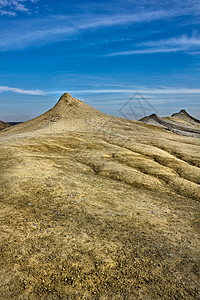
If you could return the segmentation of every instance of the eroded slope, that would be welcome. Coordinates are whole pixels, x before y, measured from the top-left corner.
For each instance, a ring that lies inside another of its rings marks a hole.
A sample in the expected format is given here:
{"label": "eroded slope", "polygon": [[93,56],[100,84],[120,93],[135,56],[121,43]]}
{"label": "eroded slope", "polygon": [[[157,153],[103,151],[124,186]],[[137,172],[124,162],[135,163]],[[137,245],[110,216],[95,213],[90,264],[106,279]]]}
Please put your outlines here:
{"label": "eroded slope", "polygon": [[138,120],[147,124],[158,126],[170,131],[171,131],[177,134],[194,137],[200,138],[200,121],[197,119],[188,114],[185,110],[182,110],[178,113],[172,114],[172,116],[170,117],[160,117],[155,114],[150,115],[143,118]]}
{"label": "eroded slope", "polygon": [[[73,98],[69,107],[62,102],[64,114],[60,113],[59,118],[46,127],[42,126],[44,119],[39,117],[39,125],[31,123],[19,125],[0,135],[0,161],[1,175],[0,179],[1,219],[1,258],[0,287],[2,299],[162,299],[199,299],[199,283],[198,236],[200,163],[199,150],[200,139],[176,135],[154,126],[107,116],[84,105],[80,109],[85,113],[79,114],[79,109],[73,107]],[[54,108],[51,113],[56,116]]]}

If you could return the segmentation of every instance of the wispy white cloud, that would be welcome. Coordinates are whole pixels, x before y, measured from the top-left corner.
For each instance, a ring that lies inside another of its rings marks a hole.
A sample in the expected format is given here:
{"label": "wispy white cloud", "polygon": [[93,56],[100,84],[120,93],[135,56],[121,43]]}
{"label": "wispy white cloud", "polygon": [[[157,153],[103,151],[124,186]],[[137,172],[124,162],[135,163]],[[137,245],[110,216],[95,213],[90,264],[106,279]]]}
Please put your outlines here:
{"label": "wispy white cloud", "polygon": [[[129,94],[133,93],[150,94],[156,95],[169,94],[173,95],[178,94],[176,95],[189,94],[200,94],[200,89],[185,88],[177,87],[178,88],[170,87],[166,87],[150,88],[142,86],[142,87],[139,86],[132,89],[123,88],[119,89],[93,89],[77,90],[73,90],[69,91],[70,93],[77,94]],[[36,95],[44,96],[52,94],[62,94],[66,92],[66,90],[44,91],[38,89],[34,90],[29,90],[18,88],[6,86],[0,86],[0,93],[7,92],[11,92],[19,94]]]}
{"label": "wispy white cloud", "polygon": [[[74,93],[87,94],[114,94],[127,93],[136,93],[138,92],[142,94],[160,94],[158,95],[165,94],[200,94],[200,89],[183,88],[179,87],[176,88],[172,87],[149,88],[142,87],[137,87],[139,88],[131,89],[97,89],[77,90],[71,90],[70,93],[76,94]],[[50,94],[61,94],[67,91],[50,91],[45,93]]]}
{"label": "wispy white cloud", "polygon": [[16,16],[16,12],[12,11],[8,11],[0,8],[0,15],[4,16],[2,15],[12,16]]}
{"label": "wispy white cloud", "polygon": [[[151,102],[151,104],[155,106],[157,110],[163,111],[163,115],[168,115],[167,108],[172,113],[175,105],[180,109],[184,107],[188,109],[191,108],[191,103],[193,103],[193,107],[198,103],[197,100],[200,95],[200,89],[185,88],[179,87],[156,87],[158,88],[151,87],[139,86],[132,89],[123,88],[119,89],[96,89],[78,90],[74,90],[68,91],[75,97],[79,98],[93,106],[103,111],[112,115],[119,115],[119,109],[124,103],[126,101],[139,92],[144,98]],[[57,91],[28,90],[18,88],[14,88],[6,86],[0,86],[0,93],[6,92],[10,92],[25,95],[44,96],[48,96],[50,98],[58,98],[66,91],[57,90]],[[7,115],[5,111],[3,115],[2,113],[0,119],[11,121],[20,121],[29,119],[37,115],[38,112],[33,115],[30,115],[30,117],[21,116],[20,113],[13,115]],[[199,115],[194,110],[194,114],[198,119]],[[10,110],[8,113],[11,114]],[[137,96],[135,99],[137,100]]]}
{"label": "wispy white cloud", "polygon": [[71,39],[76,35],[84,31],[95,30],[105,27],[126,26],[133,24],[143,23],[172,18],[177,15],[177,11],[157,10],[155,11],[150,11],[134,13],[122,13],[102,15],[95,14],[79,15],[64,15],[50,16],[42,18],[27,20],[26,25],[21,26],[21,23],[15,23],[15,30],[12,28],[6,28],[2,31],[0,41],[0,50],[4,51],[12,49],[22,49],[35,44],[39,45],[44,44]]}
{"label": "wispy white cloud", "polygon": [[137,48],[133,50],[127,51],[115,52],[105,55],[106,56],[120,56],[124,55],[145,54],[161,53],[180,52],[184,52],[190,54],[195,54],[193,55],[199,54],[200,48],[200,37],[195,34],[191,37],[189,37],[185,35],[183,35],[179,37],[173,37],[168,39],[164,39],[144,42],[137,45],[140,49]]}
{"label": "wispy white cloud", "polygon": [[30,13],[30,11],[27,7],[27,2],[35,3],[39,0],[0,0],[0,15],[16,16],[17,12],[28,13]]}
{"label": "wispy white cloud", "polygon": [[160,49],[154,48],[150,48],[152,49],[142,49],[126,51],[115,52],[104,55],[103,56],[111,57],[112,56],[123,56],[127,55],[142,54],[146,54],[163,53],[167,53],[181,51],[177,48]]}
{"label": "wispy white cloud", "polygon": [[195,34],[191,37],[189,37],[185,35],[183,35],[179,37],[175,37],[167,39],[164,39],[156,41],[151,41],[143,42],[142,45],[149,46],[178,46],[176,45],[185,46],[183,47],[188,46],[189,48],[195,46],[200,46],[200,38]]}
{"label": "wispy white cloud", "polygon": [[[51,43],[58,41],[62,41],[70,39],[75,35],[83,31],[97,29],[104,27],[109,27],[123,25],[128,25],[136,23],[142,23],[160,20],[169,20],[175,17],[187,15],[193,15],[199,11],[200,11],[200,2],[196,0],[185,0],[184,2],[180,0],[168,0],[159,2],[154,0],[142,0],[138,2],[137,0],[122,0],[118,6],[114,6],[114,1],[110,1],[108,5],[109,8],[107,12],[100,13],[94,13],[95,9],[93,10],[87,7],[76,14],[68,14],[60,16],[57,14],[44,17],[26,20],[26,26],[19,21],[4,28],[0,34],[0,50],[4,51],[12,49],[22,49],[32,45],[39,45]],[[40,0],[0,0],[0,15],[16,16],[18,12],[30,13],[30,3],[36,3]],[[172,52],[181,51],[176,46],[166,49],[164,49],[152,46],[152,49],[135,49],[108,54],[111,56],[118,55],[126,55],[144,53],[163,52]],[[132,3],[134,11],[126,7],[126,3]],[[95,5],[103,7],[105,5],[97,2]],[[81,3],[80,5],[84,6],[86,5]]]}
{"label": "wispy white cloud", "polygon": [[123,0],[123,2],[131,3],[133,5],[138,5],[142,8],[147,9],[150,7],[158,8],[159,7],[164,7],[167,9],[173,9],[179,11],[186,11],[189,13],[198,14],[200,11],[200,4],[199,0],[183,0],[185,1],[179,0],[163,0],[159,1],[155,0],[139,0],[141,1],[135,0]]}
{"label": "wispy white cloud", "polygon": [[6,86],[0,86],[0,93],[7,92],[17,93],[18,94],[33,95],[37,96],[38,95],[45,96],[45,93],[42,91],[37,89],[35,90],[28,90],[17,88]]}

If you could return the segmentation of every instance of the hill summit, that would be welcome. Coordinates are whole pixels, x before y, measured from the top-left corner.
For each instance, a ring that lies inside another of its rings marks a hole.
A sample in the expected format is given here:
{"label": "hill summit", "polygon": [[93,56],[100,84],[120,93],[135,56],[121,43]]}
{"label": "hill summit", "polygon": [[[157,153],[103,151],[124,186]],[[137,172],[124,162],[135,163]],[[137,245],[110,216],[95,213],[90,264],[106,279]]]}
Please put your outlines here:
{"label": "hill summit", "polygon": [[82,118],[87,115],[90,114],[99,113],[97,110],[80,100],[71,96],[69,93],[64,93],[56,104],[49,112],[53,113],[57,115],[62,118],[71,118],[78,117]]}
{"label": "hill summit", "polygon": [[180,112],[172,114],[171,117],[177,118],[190,123],[196,125],[198,124],[196,123],[200,124],[200,120],[197,119],[192,116],[184,109],[183,109],[181,110],[180,111]]}
{"label": "hill summit", "polygon": [[42,130],[48,131],[61,129],[62,130],[71,130],[79,128],[84,128],[88,126],[87,121],[88,119],[93,120],[102,119],[106,120],[109,116],[99,111],[80,100],[71,96],[69,93],[64,93],[60,98],[54,107],[49,110],[43,114],[35,118],[23,123],[17,125],[12,128],[8,128],[10,133],[28,132],[36,130]]}

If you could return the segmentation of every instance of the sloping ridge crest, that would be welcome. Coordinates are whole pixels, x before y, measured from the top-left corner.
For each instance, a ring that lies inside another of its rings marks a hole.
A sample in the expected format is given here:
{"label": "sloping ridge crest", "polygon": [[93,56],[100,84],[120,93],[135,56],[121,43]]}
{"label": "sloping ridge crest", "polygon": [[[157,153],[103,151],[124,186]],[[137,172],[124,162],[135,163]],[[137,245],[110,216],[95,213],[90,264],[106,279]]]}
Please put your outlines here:
{"label": "sloping ridge crest", "polygon": [[174,117],[179,118],[185,120],[194,121],[198,123],[200,123],[200,120],[197,119],[192,116],[184,109],[183,109],[181,110],[180,111],[180,112],[172,114],[171,117]]}
{"label": "sloping ridge crest", "polygon": [[56,123],[58,124],[61,121],[68,121],[73,120],[74,124],[82,126],[83,122],[89,118],[98,118],[96,117],[105,118],[109,116],[101,112],[82,101],[78,99],[73,97],[68,93],[64,93],[54,107],[42,114],[35,118],[25,122],[3,130],[4,132],[9,130],[9,133],[20,132],[32,131],[45,128]]}

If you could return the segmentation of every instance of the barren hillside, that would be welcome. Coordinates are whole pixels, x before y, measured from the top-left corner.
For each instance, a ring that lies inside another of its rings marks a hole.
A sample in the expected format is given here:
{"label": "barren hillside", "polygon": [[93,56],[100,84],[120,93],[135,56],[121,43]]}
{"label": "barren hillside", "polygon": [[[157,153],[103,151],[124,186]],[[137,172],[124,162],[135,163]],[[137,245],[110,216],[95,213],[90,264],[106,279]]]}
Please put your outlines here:
{"label": "barren hillside", "polygon": [[2,130],[10,126],[10,124],[6,122],[0,121],[0,130]]}
{"label": "barren hillside", "polygon": [[196,137],[178,135],[165,130],[165,128],[109,116],[98,111],[68,94],[64,94],[54,108],[37,118],[4,130],[0,134],[0,164],[1,236],[0,299],[7,299],[145,299],[198,299],[200,295],[199,274],[199,244],[200,156],[200,140]]}
{"label": "barren hillside", "polygon": [[162,127],[166,130],[172,131],[173,132],[177,134],[194,137],[200,138],[200,121],[189,115],[185,110],[181,110],[179,113],[175,113],[170,117],[163,117],[161,118],[155,114],[153,114],[149,116],[144,117],[138,121],[140,121],[149,124]]}

